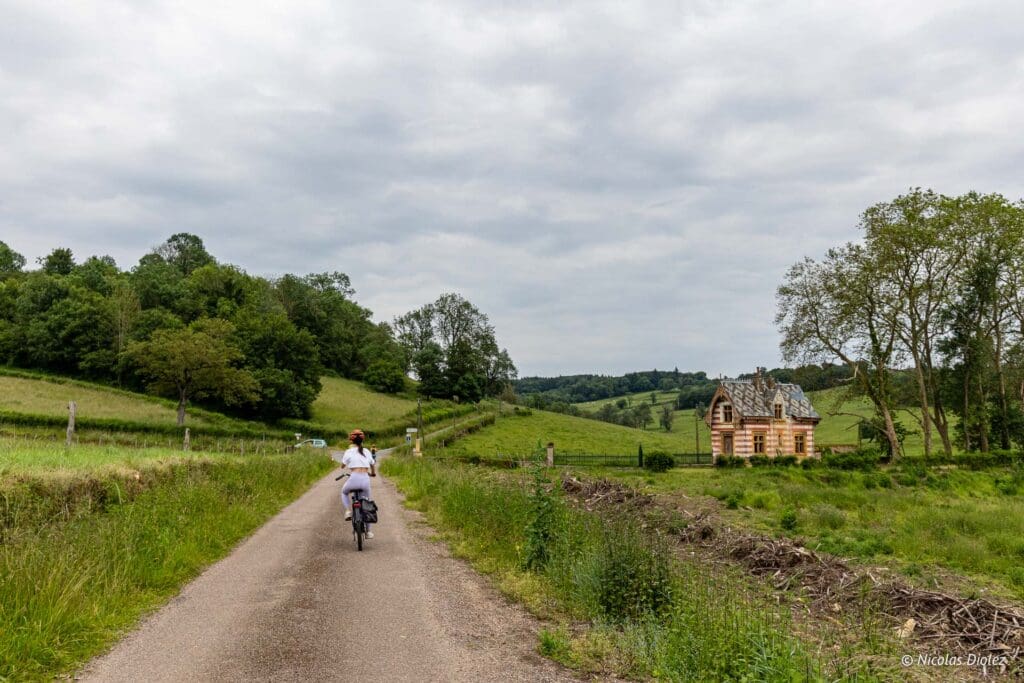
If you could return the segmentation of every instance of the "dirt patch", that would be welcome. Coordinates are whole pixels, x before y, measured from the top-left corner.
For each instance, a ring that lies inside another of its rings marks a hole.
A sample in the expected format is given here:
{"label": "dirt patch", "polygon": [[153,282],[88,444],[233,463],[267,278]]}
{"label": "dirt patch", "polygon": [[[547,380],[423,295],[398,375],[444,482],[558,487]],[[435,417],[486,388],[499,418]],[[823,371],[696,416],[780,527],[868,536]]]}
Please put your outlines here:
{"label": "dirt patch", "polygon": [[726,561],[743,567],[750,573],[766,580],[779,592],[798,593],[813,616],[835,623],[834,614],[856,608],[868,598],[888,620],[897,638],[923,653],[942,651],[961,656],[987,657],[998,664],[992,669],[978,669],[978,673],[1003,673],[1024,674],[1024,664],[1020,656],[1024,646],[1024,610],[1015,605],[998,605],[988,600],[919,589],[899,579],[887,577],[872,568],[856,566],[841,558],[812,550],[795,541],[754,534],[731,527],[704,501],[677,499],[641,493],[626,485],[606,480],[583,480],[563,475],[561,487],[573,503],[598,513],[604,511],[643,510],[648,523],[675,537],[683,545],[714,561]]}

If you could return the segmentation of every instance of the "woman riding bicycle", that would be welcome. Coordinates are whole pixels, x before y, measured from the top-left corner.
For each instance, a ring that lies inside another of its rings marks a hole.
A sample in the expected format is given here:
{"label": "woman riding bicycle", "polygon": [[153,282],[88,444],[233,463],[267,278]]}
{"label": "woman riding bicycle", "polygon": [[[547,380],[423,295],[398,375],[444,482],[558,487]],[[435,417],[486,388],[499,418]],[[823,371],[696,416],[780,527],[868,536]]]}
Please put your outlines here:
{"label": "woman riding bicycle", "polygon": [[[369,450],[363,449],[364,434],[361,430],[357,429],[349,434],[349,441],[353,444],[341,457],[342,466],[351,469],[351,474],[342,489],[341,497],[346,510],[344,519],[348,520],[352,517],[351,504],[349,496],[352,491],[361,490],[364,497],[370,498],[370,476],[376,476],[373,458]],[[373,538],[373,534],[369,530],[369,525],[367,525],[366,539]]]}

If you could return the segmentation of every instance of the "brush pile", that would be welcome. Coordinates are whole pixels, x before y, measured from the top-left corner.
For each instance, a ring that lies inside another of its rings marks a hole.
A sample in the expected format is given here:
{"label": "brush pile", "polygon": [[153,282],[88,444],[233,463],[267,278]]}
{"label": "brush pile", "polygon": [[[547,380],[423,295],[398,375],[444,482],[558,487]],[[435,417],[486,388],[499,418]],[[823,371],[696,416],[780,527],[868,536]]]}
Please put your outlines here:
{"label": "brush pile", "polygon": [[1020,653],[1024,652],[1024,612],[979,598],[968,598],[916,588],[899,579],[886,576],[886,570],[852,566],[842,559],[807,548],[797,541],[747,533],[728,526],[719,516],[704,509],[694,513],[678,505],[678,500],[669,500],[638,492],[625,485],[605,480],[582,480],[566,475],[562,481],[562,490],[574,501],[589,511],[644,510],[649,519],[665,519],[665,512],[684,518],[685,525],[672,525],[672,532],[682,544],[700,548],[714,560],[741,564],[752,574],[766,579],[779,592],[794,592],[807,599],[801,603],[811,614],[830,615],[864,606],[866,600],[890,620],[897,637],[916,644],[917,649],[963,656],[988,657],[990,661],[1006,661],[1009,667],[990,669],[1022,673]]}

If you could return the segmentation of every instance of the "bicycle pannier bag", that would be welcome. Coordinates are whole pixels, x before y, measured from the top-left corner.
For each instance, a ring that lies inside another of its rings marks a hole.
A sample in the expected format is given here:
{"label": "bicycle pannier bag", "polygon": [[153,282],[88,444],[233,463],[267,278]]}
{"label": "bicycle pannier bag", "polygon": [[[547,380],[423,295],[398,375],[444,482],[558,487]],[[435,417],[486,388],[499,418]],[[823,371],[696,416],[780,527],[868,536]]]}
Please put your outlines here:
{"label": "bicycle pannier bag", "polygon": [[362,508],[362,515],[364,522],[370,524],[378,523],[378,508],[374,501],[365,499],[361,500]]}

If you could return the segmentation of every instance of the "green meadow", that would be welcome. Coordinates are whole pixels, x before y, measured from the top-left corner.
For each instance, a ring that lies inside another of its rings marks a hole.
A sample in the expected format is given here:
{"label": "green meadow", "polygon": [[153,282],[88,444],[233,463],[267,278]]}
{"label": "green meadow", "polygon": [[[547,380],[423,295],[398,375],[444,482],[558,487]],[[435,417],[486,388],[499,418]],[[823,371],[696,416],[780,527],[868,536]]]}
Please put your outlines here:
{"label": "green meadow", "polygon": [[[721,501],[720,511],[729,521],[762,533],[802,538],[809,547],[870,562],[886,562],[914,579],[940,581],[942,572],[954,572],[970,578],[973,586],[1024,600],[1024,471],[1010,467],[996,467],[974,471],[955,468],[925,468],[915,463],[860,471],[792,467],[720,468],[679,468],[653,476],[638,470],[611,469],[580,471],[581,476],[604,476],[622,480],[649,492],[713,498]],[[795,513],[795,521],[782,519],[787,512]]]}

